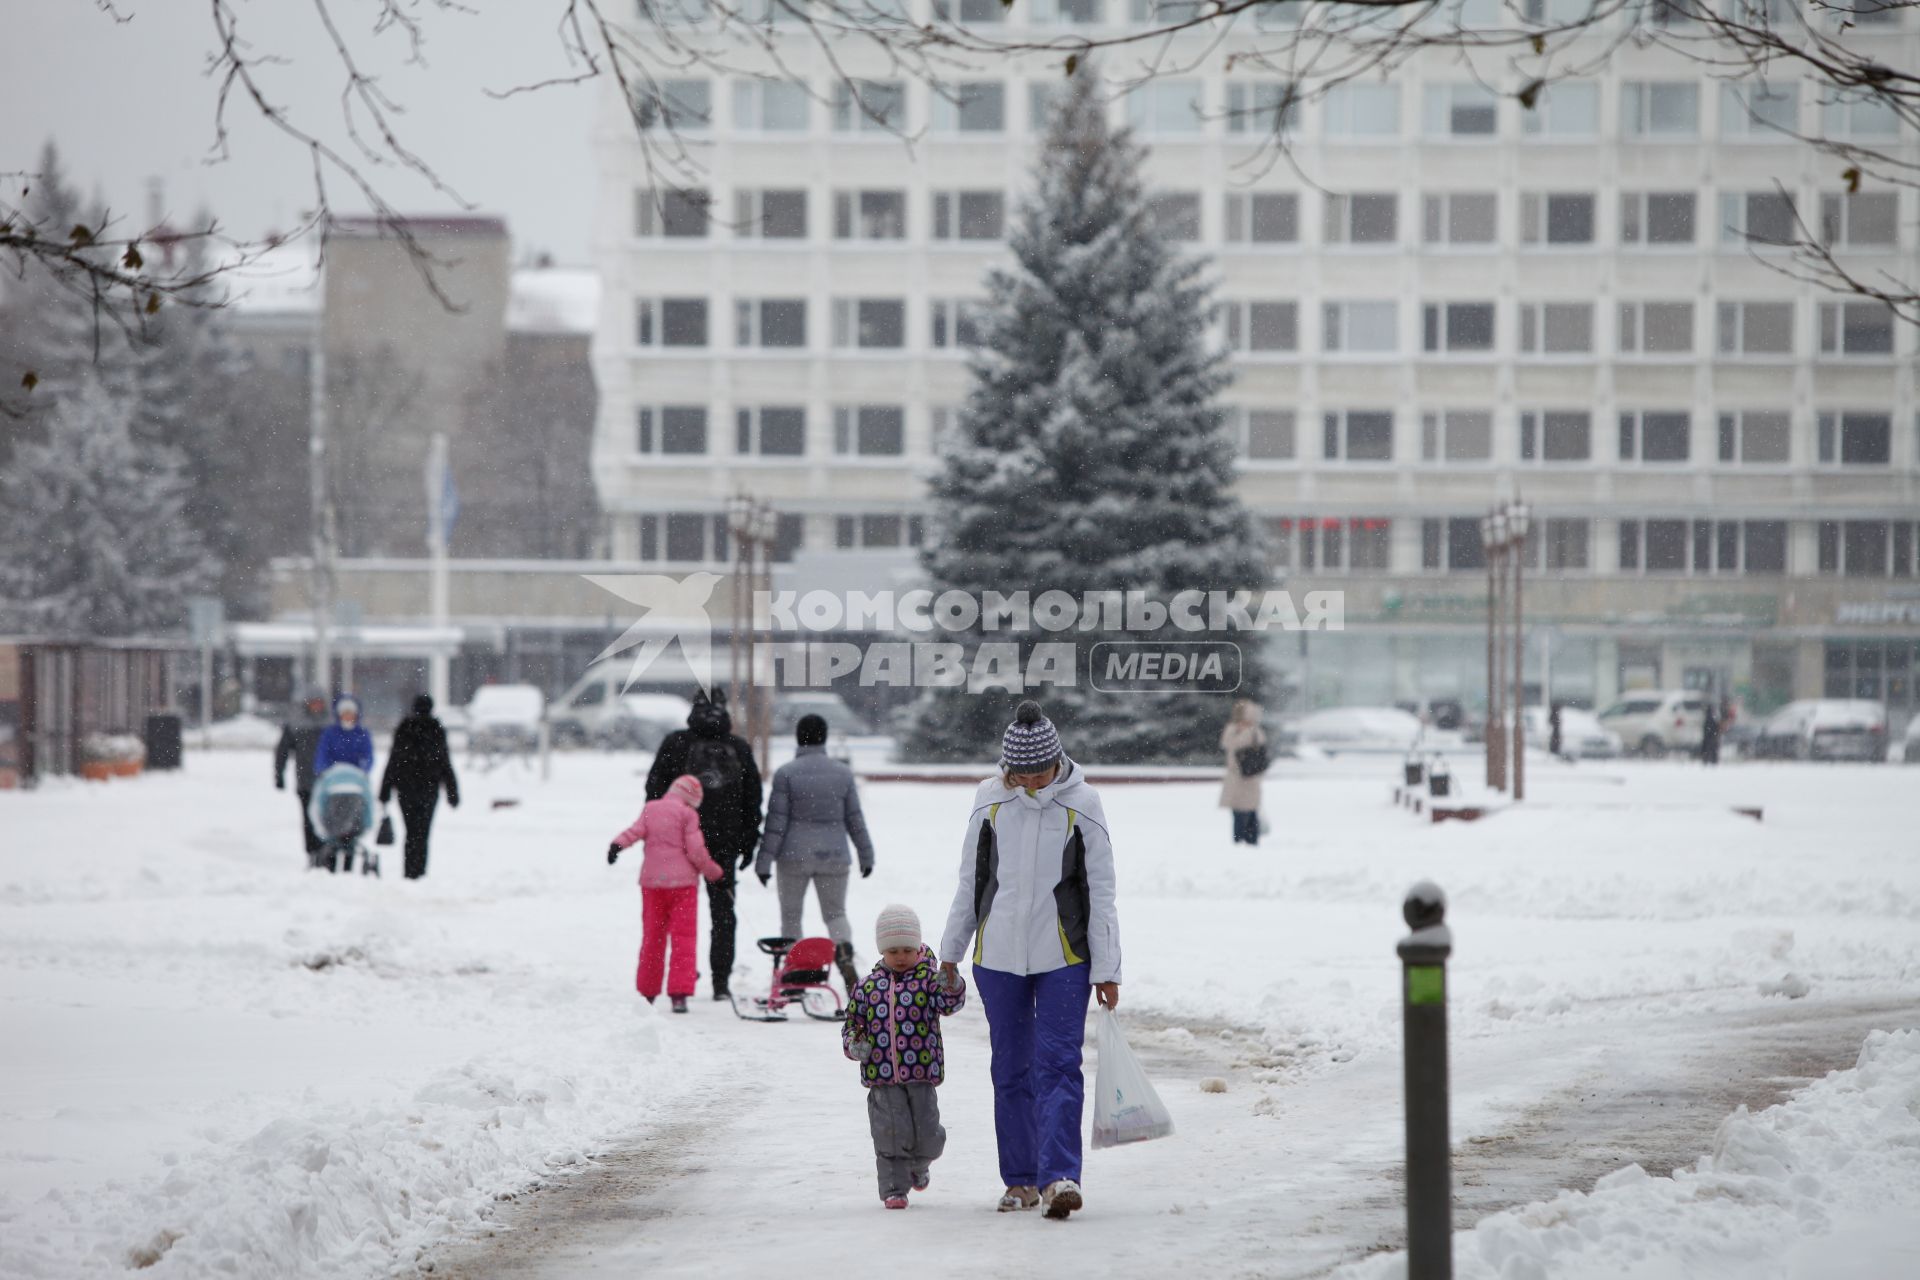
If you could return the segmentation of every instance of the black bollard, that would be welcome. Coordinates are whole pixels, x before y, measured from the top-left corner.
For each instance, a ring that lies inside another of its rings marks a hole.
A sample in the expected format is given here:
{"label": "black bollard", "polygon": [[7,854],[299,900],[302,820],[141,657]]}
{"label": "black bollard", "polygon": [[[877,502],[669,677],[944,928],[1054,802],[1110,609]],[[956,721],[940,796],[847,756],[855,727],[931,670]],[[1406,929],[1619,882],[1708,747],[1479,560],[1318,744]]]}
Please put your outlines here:
{"label": "black bollard", "polygon": [[1404,1075],[1408,1280],[1452,1280],[1451,1193],[1446,999],[1446,963],[1451,951],[1451,933],[1445,923],[1445,893],[1431,881],[1421,881],[1408,890],[1402,913],[1412,933],[1396,946],[1403,965]]}
{"label": "black bollard", "polygon": [[1423,784],[1425,768],[1423,762],[1416,756],[1410,753],[1403,762],[1403,772],[1404,784],[1410,788],[1418,787]]}

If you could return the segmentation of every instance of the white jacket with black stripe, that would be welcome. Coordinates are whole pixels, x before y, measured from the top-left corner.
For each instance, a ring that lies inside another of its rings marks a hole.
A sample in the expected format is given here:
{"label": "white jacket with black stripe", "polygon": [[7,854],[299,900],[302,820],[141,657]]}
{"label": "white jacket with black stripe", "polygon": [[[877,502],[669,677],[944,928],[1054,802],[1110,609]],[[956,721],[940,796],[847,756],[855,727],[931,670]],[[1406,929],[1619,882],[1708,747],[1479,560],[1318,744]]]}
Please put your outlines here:
{"label": "white jacket with black stripe", "polygon": [[1121,963],[1113,850],[1102,802],[1078,765],[1064,758],[1061,772],[1051,784],[1034,793],[1009,788],[996,776],[977,789],[962,848],[959,882],[940,949],[941,961],[959,963],[969,960],[987,968],[1020,975],[1044,973],[1076,963],[1089,962],[1091,982],[1120,982]]}

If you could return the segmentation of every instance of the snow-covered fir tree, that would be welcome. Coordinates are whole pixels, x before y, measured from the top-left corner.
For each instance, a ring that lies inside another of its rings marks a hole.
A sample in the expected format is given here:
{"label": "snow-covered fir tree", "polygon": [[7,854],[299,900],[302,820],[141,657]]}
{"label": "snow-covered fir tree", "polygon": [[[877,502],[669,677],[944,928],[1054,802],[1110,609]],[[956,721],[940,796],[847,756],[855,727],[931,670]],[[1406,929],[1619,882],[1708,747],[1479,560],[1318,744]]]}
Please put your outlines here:
{"label": "snow-covered fir tree", "polygon": [[22,444],[0,478],[0,624],[15,630],[93,636],[167,632],[182,625],[187,595],[205,591],[217,580],[218,566],[184,516],[185,484],[177,451],[136,441],[132,433],[133,405],[97,378],[83,376],[50,412],[43,441]]}
{"label": "snow-covered fir tree", "polygon": [[[971,366],[972,385],[932,486],[933,521],[922,561],[934,590],[1085,593],[1138,590],[1164,605],[1177,591],[1257,590],[1271,581],[1255,524],[1232,490],[1235,452],[1215,397],[1230,379],[1223,360],[1205,341],[1211,294],[1203,260],[1176,252],[1156,229],[1139,174],[1144,151],[1128,131],[1111,129],[1095,73],[1083,65],[1053,113],[1029,198],[1022,205],[1011,240],[1012,264],[990,273]],[[1088,682],[1092,647],[1101,640],[1236,640],[1247,662],[1242,695],[1258,696],[1266,680],[1258,635],[1188,633],[1168,627],[1160,632],[966,633],[944,635],[972,649],[983,641],[1073,641],[1079,653],[1074,686],[1036,691],[1076,753],[1105,762],[1192,759],[1213,754],[1229,700],[1205,693],[1097,693]],[[916,759],[989,758],[1019,697],[948,688],[924,691],[909,713],[904,749]]]}

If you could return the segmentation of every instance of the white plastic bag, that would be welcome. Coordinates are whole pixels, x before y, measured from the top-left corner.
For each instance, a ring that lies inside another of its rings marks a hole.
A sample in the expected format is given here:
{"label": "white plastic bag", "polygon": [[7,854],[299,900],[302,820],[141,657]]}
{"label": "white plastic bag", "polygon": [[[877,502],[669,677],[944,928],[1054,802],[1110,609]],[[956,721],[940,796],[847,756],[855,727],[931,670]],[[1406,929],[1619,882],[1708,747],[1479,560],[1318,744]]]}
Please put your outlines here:
{"label": "white plastic bag", "polygon": [[1098,1013],[1096,1094],[1091,1145],[1096,1149],[1170,1136],[1173,1132],[1173,1119],[1155,1091],[1123,1035],[1112,1011],[1103,1009]]}

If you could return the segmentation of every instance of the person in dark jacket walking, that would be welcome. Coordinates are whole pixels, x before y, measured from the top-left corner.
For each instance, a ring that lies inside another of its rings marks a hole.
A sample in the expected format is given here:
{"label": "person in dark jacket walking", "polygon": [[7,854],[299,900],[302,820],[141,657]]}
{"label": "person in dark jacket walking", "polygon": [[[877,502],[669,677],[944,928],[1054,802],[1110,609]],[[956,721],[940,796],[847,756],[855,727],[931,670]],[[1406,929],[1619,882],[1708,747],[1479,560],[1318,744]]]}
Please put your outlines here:
{"label": "person in dark jacket walking", "polygon": [[396,727],[380,790],[380,802],[385,805],[397,790],[406,831],[404,853],[406,879],[420,878],[426,874],[429,832],[443,786],[450,809],[459,807],[459,792],[443,727],[432,714],[433,699],[423,693],[414,698],[411,711]]}
{"label": "person in dark jacket walking", "polygon": [[1562,704],[1556,701],[1551,704],[1548,721],[1549,727],[1549,752],[1552,756],[1559,757],[1563,755],[1563,733]]}
{"label": "person in dark jacket walking", "polygon": [[315,781],[314,759],[319,740],[328,723],[325,690],[315,686],[309,688],[303,701],[285,723],[275,751],[274,766],[274,786],[281,791],[286,787],[286,768],[290,758],[294,765],[296,794],[300,802],[305,848],[310,858],[321,846],[322,841],[312,824],[308,809]]}
{"label": "person in dark jacket walking", "polygon": [[796,723],[796,756],[774,773],[756,871],[763,886],[777,873],[782,936],[800,938],[807,887],[813,885],[827,932],[836,944],[836,962],[850,992],[863,981],[854,961],[852,931],[845,907],[850,868],[849,837],[857,851],[861,877],[868,877],[874,869],[874,853],[850,766],[825,754],[828,724],[821,716],[808,714]]}
{"label": "person in dark jacket walking", "polygon": [[762,780],[749,743],[734,733],[723,690],[698,695],[688,716],[687,728],[670,733],[659,747],[646,783],[646,800],[660,799],[680,775],[689,774],[701,780],[703,792],[699,824],[711,857],[724,869],[724,877],[705,885],[710,909],[710,965],[714,1000],[727,999],[735,954],[735,873],[751,867],[762,821]]}
{"label": "person in dark jacket walking", "polygon": [[1708,698],[1705,702],[1702,731],[1701,756],[1702,762],[1707,765],[1717,765],[1719,761],[1719,752],[1721,732],[1721,719],[1719,706],[1715,700]]}

